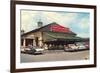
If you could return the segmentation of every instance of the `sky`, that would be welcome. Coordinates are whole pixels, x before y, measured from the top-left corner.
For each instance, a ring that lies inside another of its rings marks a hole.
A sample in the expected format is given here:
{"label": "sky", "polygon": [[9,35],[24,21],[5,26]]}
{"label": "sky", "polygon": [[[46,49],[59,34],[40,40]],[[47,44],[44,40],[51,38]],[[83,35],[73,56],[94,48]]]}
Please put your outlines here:
{"label": "sky", "polygon": [[53,22],[59,23],[58,24],[63,26],[66,27],[71,28],[69,29],[77,34],[77,36],[82,37],[86,37],[86,38],[90,36],[90,32],[89,34],[90,28],[89,29],[90,23],[90,13],[84,12],[79,12],[81,13],[77,12],[71,12],[61,11],[63,12],[59,11],[40,11],[26,10],[21,10],[21,30],[25,30],[23,31],[27,32],[37,28],[37,22],[41,20],[43,22],[43,26]]}

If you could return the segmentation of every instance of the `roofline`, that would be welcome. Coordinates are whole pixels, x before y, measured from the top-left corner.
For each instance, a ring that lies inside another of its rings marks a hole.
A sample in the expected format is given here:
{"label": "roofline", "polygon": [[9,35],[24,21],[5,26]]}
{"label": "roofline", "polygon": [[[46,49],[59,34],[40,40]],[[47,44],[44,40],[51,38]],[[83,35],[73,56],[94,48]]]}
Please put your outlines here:
{"label": "roofline", "polygon": [[38,31],[43,28],[50,25],[51,24],[53,23],[50,23],[50,24],[43,26],[39,28],[37,28],[28,32],[27,32],[23,34],[22,33],[22,37],[24,35],[30,34],[30,33]]}
{"label": "roofline", "polygon": [[[22,34],[20,35],[22,36],[32,33],[38,31],[43,28],[53,24],[57,24],[56,22],[53,22],[49,24],[36,29],[30,31]],[[71,33],[67,33],[68,34],[72,34],[76,35],[77,34],[71,31]],[[66,32],[55,32],[57,33],[64,33]],[[55,31],[48,31],[50,32],[54,32]],[[47,31],[43,31],[41,32],[45,32]],[[58,24],[58,25],[59,25],[60,24]]]}

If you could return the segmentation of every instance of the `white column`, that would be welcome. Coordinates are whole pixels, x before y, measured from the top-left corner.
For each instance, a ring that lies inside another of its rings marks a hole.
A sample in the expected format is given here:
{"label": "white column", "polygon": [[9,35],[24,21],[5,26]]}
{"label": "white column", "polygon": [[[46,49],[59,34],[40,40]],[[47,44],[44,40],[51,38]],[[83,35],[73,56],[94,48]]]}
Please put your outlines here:
{"label": "white column", "polygon": [[26,44],[26,40],[24,38],[23,43],[23,47],[27,46],[24,44]]}
{"label": "white column", "polygon": [[42,40],[39,40],[39,46],[42,47],[43,45],[43,44]]}
{"label": "white column", "polygon": [[33,46],[36,46],[36,43],[34,38],[33,41]]}

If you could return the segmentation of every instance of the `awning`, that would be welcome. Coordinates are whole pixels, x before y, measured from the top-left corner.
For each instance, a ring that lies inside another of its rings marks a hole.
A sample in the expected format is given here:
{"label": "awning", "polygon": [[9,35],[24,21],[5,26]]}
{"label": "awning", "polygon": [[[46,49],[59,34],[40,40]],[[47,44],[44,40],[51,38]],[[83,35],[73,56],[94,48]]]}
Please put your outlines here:
{"label": "awning", "polygon": [[77,42],[86,41],[82,38],[74,36],[70,36],[70,34],[68,37],[68,34],[62,34],[50,33],[46,33],[47,37],[49,37],[53,39],[49,39],[45,40],[48,42],[53,41],[61,41],[65,42],[63,41],[68,42]]}

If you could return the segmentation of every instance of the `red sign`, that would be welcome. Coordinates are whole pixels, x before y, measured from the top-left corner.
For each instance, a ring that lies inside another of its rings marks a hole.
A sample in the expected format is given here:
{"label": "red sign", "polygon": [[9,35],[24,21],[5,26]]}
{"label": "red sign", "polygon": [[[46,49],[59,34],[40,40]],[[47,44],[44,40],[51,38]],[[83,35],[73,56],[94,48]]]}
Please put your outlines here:
{"label": "red sign", "polygon": [[59,32],[70,32],[69,29],[70,28],[66,28],[62,26],[58,25],[52,25],[50,29],[52,30],[50,31]]}

